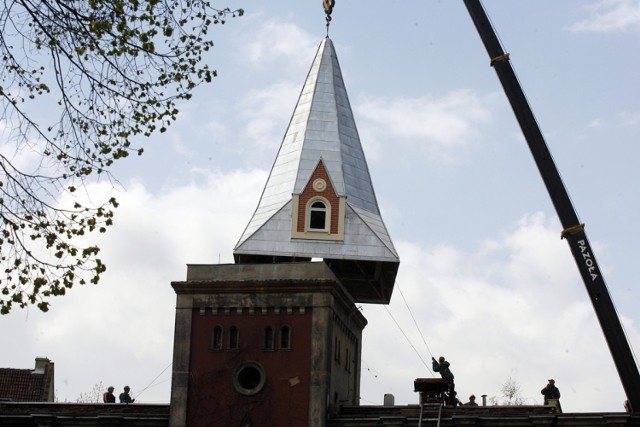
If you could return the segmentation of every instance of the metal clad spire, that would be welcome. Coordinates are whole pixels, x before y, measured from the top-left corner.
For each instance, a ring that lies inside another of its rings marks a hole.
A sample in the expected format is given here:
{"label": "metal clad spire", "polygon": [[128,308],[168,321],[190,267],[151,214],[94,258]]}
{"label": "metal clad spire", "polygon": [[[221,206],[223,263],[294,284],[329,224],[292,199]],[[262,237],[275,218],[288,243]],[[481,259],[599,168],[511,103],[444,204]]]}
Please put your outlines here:
{"label": "metal clad spire", "polygon": [[[355,299],[364,302],[389,302],[399,262],[399,258],[381,217],[367,164],[332,41],[327,37],[321,42],[300,95],[256,210],[234,250],[234,258],[240,263],[287,261],[322,258],[343,281]],[[344,231],[342,238],[332,240],[292,235],[295,199],[303,195],[320,161],[324,165],[328,179],[336,195],[344,200]]]}

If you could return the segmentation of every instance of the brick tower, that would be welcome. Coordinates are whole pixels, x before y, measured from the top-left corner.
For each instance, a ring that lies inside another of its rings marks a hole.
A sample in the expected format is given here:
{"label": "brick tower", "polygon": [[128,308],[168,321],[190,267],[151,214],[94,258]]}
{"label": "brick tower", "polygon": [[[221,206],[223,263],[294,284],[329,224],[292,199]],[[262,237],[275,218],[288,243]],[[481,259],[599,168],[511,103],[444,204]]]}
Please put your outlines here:
{"label": "brick tower", "polygon": [[387,304],[390,300],[400,260],[381,217],[332,40],[327,37],[320,44],[256,210],[234,250],[235,265],[189,265],[186,281],[171,283],[177,295],[170,426],[218,426],[222,427],[295,426],[324,427],[329,416],[343,404],[358,405],[359,399],[361,336],[367,322],[354,303],[359,302]]}

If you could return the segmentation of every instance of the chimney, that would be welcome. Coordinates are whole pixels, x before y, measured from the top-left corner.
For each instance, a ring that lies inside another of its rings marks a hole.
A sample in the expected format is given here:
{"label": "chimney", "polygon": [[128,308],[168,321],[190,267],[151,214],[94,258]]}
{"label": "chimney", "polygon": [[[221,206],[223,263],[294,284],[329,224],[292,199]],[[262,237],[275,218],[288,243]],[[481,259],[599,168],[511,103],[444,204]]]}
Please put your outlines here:
{"label": "chimney", "polygon": [[50,361],[48,358],[37,357],[35,360],[35,370],[31,373],[34,374],[44,374],[45,372],[46,367],[49,365]]}

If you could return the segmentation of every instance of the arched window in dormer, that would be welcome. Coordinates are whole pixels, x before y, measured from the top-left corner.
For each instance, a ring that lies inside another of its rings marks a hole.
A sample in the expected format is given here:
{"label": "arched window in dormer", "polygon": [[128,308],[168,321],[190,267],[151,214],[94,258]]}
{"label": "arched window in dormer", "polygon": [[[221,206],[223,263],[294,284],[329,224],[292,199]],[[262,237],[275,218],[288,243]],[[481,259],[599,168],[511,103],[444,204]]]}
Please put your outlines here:
{"label": "arched window in dormer", "polygon": [[316,231],[324,231],[328,230],[328,211],[327,206],[322,200],[317,200],[312,202],[309,208],[309,230]]}
{"label": "arched window in dormer", "polygon": [[308,182],[304,189],[301,193],[292,195],[291,226],[291,238],[296,239],[339,241],[344,240],[345,211],[346,207],[346,196],[341,196],[337,194],[327,176],[323,177],[318,177]]}

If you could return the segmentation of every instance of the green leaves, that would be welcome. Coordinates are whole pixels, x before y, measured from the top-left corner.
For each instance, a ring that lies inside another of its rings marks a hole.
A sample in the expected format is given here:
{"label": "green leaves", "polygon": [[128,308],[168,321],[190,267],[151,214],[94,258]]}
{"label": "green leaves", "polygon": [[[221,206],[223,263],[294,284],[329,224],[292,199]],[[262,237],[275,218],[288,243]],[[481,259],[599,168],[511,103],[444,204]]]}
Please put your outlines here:
{"label": "green leaves", "polygon": [[[142,154],[141,139],[165,131],[178,116],[178,104],[191,98],[193,90],[201,84],[211,82],[217,73],[205,64],[204,55],[214,44],[208,37],[212,25],[224,24],[228,18],[243,16],[244,10],[215,9],[210,0],[35,0],[28,2],[10,0],[0,5],[0,20],[3,24],[0,41],[0,120],[10,123],[5,140],[16,144],[15,152],[43,153],[38,170],[25,170],[0,153],[0,272],[0,314],[10,313],[11,308],[34,304],[42,311],[49,310],[51,297],[63,295],[75,284],[97,284],[106,267],[98,257],[99,248],[91,242],[91,233],[105,233],[113,223],[114,211],[119,205],[114,198],[86,206],[79,198],[86,183],[96,176],[111,177],[110,168],[117,161],[133,153]],[[48,111],[58,108],[57,121],[41,123],[32,105]]]}

